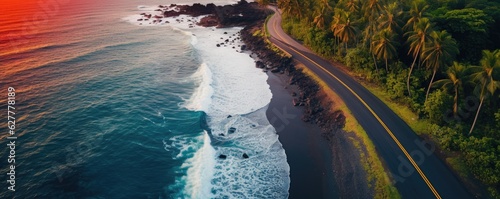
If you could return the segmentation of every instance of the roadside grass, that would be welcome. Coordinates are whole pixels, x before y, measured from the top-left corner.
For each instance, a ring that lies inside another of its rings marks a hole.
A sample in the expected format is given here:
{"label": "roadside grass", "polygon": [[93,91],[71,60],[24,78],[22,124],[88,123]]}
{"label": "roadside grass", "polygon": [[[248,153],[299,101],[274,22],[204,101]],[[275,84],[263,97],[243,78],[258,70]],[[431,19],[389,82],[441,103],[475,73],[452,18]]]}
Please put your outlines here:
{"label": "roadside grass", "polygon": [[[421,137],[425,137],[430,138],[430,141],[435,143],[436,147],[440,148],[441,146],[433,136],[430,128],[433,124],[432,122],[426,119],[422,119],[406,105],[400,103],[391,99],[385,89],[381,86],[368,82],[360,77],[363,75],[354,72],[343,64],[336,61],[331,58],[322,56],[323,58],[332,62],[345,72],[349,74],[352,77],[356,78],[360,84],[361,84],[385,104],[404,121],[406,122],[415,133]],[[446,163],[458,176],[468,184],[476,184],[471,168],[467,166],[461,154],[447,150],[440,149],[442,154],[440,154]],[[497,193],[495,190],[489,192]],[[287,30],[283,27],[284,30]]]}
{"label": "roadside grass", "polygon": [[[344,129],[345,133],[351,133],[354,135],[349,137],[355,147],[357,148],[360,155],[360,162],[367,173],[367,182],[374,192],[374,198],[381,198],[400,199],[401,197],[397,189],[393,184],[380,159],[373,143],[365,131],[354,117],[341,98],[332,90],[315,74],[301,64],[296,64],[297,68],[302,68],[304,73],[318,83],[321,89],[326,95],[330,99],[335,103],[332,107],[333,111],[342,110],[346,118],[346,123]],[[282,49],[270,42],[268,38],[270,34],[269,33],[266,25],[268,21],[272,16],[271,14],[266,20],[262,29],[255,30],[252,36],[260,36],[264,38],[269,48],[283,56],[290,57],[292,56]]]}
{"label": "roadside grass", "polygon": [[252,36],[256,37],[260,37],[263,38],[266,44],[266,47],[276,53],[283,57],[291,57],[291,55],[286,52],[282,50],[277,46],[270,41],[269,41],[268,37],[267,26],[263,26],[267,28],[264,31],[263,29],[265,28],[258,29],[253,31]]}
{"label": "roadside grass", "polygon": [[[425,135],[429,134],[428,129],[432,124],[431,122],[425,119],[419,119],[418,115],[414,112],[407,106],[396,102],[390,99],[389,95],[379,86],[367,83],[363,81],[357,81],[360,83],[385,104],[394,112],[408,124],[416,134],[421,135]],[[353,72],[349,72],[352,77],[356,75],[351,73]]]}
{"label": "roadside grass", "polygon": [[291,57],[291,55],[287,52],[283,50],[279,47],[273,43],[269,40],[270,34],[268,29],[267,24],[271,17],[275,15],[274,14],[268,15],[263,25],[263,31],[261,30],[257,30],[259,33],[256,34],[254,31],[254,36],[260,36],[263,38],[267,45],[267,47],[283,57]]}
{"label": "roadside grass", "polygon": [[376,151],[374,144],[368,136],[366,132],[357,121],[341,98],[327,86],[327,84],[320,79],[316,74],[301,64],[297,64],[297,68],[301,68],[305,74],[317,82],[321,89],[321,92],[324,92],[329,99],[333,100],[334,104],[331,108],[333,111],[342,110],[346,118],[346,123],[344,129],[345,132],[354,134],[354,137],[349,137],[355,147],[357,148],[360,155],[360,161],[364,169],[367,173],[367,182],[374,191],[374,198],[387,198],[396,199],[401,198],[400,194],[392,183],[390,178],[385,169]]}
{"label": "roadside grass", "polygon": [[[359,82],[373,94],[380,99],[392,110],[406,122],[412,129],[415,132],[419,135],[423,135],[428,134],[428,127],[431,126],[431,122],[424,119],[419,119],[418,115],[411,110],[411,109],[404,105],[398,103],[391,100],[387,93],[382,87],[372,84],[368,83],[360,78],[356,78]],[[354,77],[359,77],[360,75],[352,71],[345,66],[341,62],[336,64],[341,64],[340,68],[351,76]],[[330,58],[319,55],[327,60],[333,61]],[[284,30],[286,29],[282,27]]]}
{"label": "roadside grass", "polygon": [[264,23],[265,32],[266,34],[265,36],[266,38],[270,35],[269,32],[267,25],[268,22],[271,17],[275,15],[273,14],[269,15],[268,15]]}
{"label": "roadside grass", "polygon": [[456,156],[457,157],[450,157],[446,158],[446,162],[447,162],[456,170],[457,170],[460,177],[465,179],[470,178],[472,174],[471,174],[469,169],[460,157]]}
{"label": "roadside grass", "polygon": [[[434,142],[438,148],[441,147],[432,136],[429,127],[433,126],[429,120],[425,119],[419,119],[417,114],[408,107],[395,101],[391,100],[389,96],[384,89],[379,86],[362,81],[358,81],[373,94],[377,97],[402,119],[404,120],[417,135],[430,138],[432,142]],[[450,153],[449,151],[440,149],[444,153],[445,153],[443,158],[452,170],[457,174],[464,180],[469,181],[473,178],[471,173],[471,169],[468,167],[459,154],[455,153]],[[350,75],[353,76],[356,74],[350,74],[353,72],[349,71]]]}

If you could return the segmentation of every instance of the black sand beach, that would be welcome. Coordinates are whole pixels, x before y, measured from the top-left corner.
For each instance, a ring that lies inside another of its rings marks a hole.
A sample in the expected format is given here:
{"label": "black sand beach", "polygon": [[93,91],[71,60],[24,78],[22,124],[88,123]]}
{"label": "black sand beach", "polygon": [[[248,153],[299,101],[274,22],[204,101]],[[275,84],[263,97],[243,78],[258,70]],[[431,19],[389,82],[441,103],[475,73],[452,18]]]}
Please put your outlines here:
{"label": "black sand beach", "polygon": [[270,86],[273,96],[267,111],[267,117],[276,130],[279,135],[279,139],[283,146],[287,155],[287,160],[290,166],[290,175],[291,181],[289,193],[289,198],[373,198],[373,190],[369,186],[365,170],[359,160],[362,158],[351,139],[358,139],[354,134],[343,131],[339,131],[327,139],[325,132],[318,125],[304,122],[302,118],[304,114],[304,108],[299,106],[294,106],[292,102],[293,97],[292,92],[298,92],[297,86],[288,84],[289,76],[268,72],[269,78],[267,82]]}
{"label": "black sand beach", "polygon": [[[279,139],[285,150],[290,170],[290,179],[289,198],[369,198],[373,195],[368,187],[366,175],[359,160],[360,155],[349,139],[356,139],[341,130],[345,123],[345,118],[341,110],[332,111],[329,107],[323,105],[331,102],[332,100],[316,96],[321,88],[315,82],[293,66],[292,59],[280,56],[270,49],[262,36],[254,33],[258,31],[263,32],[262,28],[266,17],[273,12],[254,3],[249,3],[242,1],[237,4],[218,7],[212,4],[207,5],[179,6],[180,11],[173,11],[165,12],[164,17],[170,17],[185,14],[193,16],[207,15],[196,25],[220,28],[237,26],[245,27],[240,33],[241,39],[246,45],[241,46],[240,50],[256,58],[256,67],[261,68],[270,76],[267,81],[270,86],[273,95],[266,114],[270,122],[274,127],[279,135]],[[216,10],[226,10],[230,12],[218,13]]]}
{"label": "black sand beach", "polygon": [[270,86],[273,96],[267,112],[267,117],[276,130],[279,135],[279,139],[285,149],[287,156],[287,160],[290,166],[290,175],[291,181],[289,193],[289,198],[339,198],[337,186],[334,177],[332,167],[332,155],[328,141],[321,136],[321,130],[318,126],[302,121],[303,110],[299,107],[293,106],[292,101],[293,98],[291,94],[296,88],[287,84],[283,75],[278,76],[272,73],[268,73],[269,77],[268,82]]}

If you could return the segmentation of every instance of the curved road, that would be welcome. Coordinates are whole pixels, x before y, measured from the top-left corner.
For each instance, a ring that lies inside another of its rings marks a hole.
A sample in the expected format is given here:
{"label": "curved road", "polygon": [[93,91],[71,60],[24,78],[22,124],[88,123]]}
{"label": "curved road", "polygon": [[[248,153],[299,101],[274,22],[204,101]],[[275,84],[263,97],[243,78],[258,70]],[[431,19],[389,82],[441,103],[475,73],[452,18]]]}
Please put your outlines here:
{"label": "curved road", "polygon": [[293,56],[293,58],[302,63],[320,77],[324,82],[342,98],[355,117],[373,142],[379,155],[383,160],[398,190],[403,198],[416,198],[420,199],[435,198],[447,198],[456,199],[473,197],[459,180],[450,170],[434,153],[434,146],[421,140],[405,122],[381,101],[351,77],[329,63],[287,35],[281,28],[281,14],[277,12],[266,24],[271,36],[270,41]]}

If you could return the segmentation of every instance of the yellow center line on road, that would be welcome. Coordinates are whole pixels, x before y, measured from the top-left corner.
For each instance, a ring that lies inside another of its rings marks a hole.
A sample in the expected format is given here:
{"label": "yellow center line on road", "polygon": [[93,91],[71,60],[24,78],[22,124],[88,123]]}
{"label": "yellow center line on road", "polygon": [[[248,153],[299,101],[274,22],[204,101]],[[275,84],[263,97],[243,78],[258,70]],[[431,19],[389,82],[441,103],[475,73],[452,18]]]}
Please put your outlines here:
{"label": "yellow center line on road", "polygon": [[[299,54],[306,59],[317,66],[325,72],[331,76],[339,82],[345,87],[358,99],[362,102],[362,103],[372,114],[384,128],[395,142],[405,155],[420,175],[431,190],[437,199],[441,199],[441,197],[434,187],[430,182],[426,176],[419,167],[417,163],[413,159],[396,137],[393,133],[377,114],[373,110],[363,99],[346,84],[336,76],[322,66],[316,62],[312,60],[300,52],[291,47],[290,48],[291,50]],[[273,28],[276,33],[284,43],[286,41],[276,29],[277,25],[275,19],[273,22]],[[277,47],[286,52],[288,52],[277,45]]]}

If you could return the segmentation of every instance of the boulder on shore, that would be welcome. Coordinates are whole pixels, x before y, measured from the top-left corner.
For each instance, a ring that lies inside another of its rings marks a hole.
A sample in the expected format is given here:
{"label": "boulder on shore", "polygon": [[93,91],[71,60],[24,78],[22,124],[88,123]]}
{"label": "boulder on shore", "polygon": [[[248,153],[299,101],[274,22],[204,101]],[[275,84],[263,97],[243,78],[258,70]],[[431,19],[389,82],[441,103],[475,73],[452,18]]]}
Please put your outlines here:
{"label": "boulder on shore", "polygon": [[203,17],[197,24],[197,25],[205,27],[211,27],[218,26],[218,20],[216,16],[212,15],[210,15]]}
{"label": "boulder on shore", "polygon": [[256,67],[259,68],[265,68],[265,66],[263,62],[259,61],[256,62]]}

